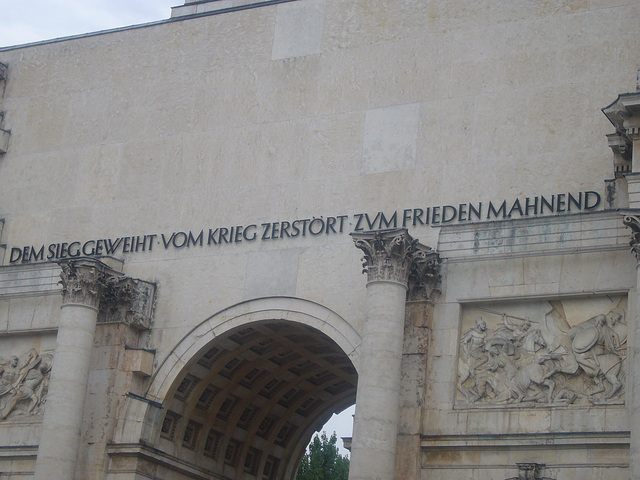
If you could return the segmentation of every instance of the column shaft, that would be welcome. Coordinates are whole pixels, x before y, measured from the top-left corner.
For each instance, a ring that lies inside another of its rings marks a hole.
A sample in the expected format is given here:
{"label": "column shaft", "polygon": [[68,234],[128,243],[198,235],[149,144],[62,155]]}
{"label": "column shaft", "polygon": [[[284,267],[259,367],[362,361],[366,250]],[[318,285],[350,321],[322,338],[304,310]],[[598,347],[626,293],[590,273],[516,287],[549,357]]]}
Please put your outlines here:
{"label": "column shaft", "polygon": [[406,292],[406,286],[393,282],[372,282],[367,285],[367,318],[363,333],[363,339],[361,355],[362,361],[359,373],[349,480],[379,479],[390,480],[394,477],[395,450],[398,424],[400,376],[402,356]]}
{"label": "column shaft", "polygon": [[97,309],[84,305],[72,304],[62,306],[56,347],[46,408],[43,421],[43,427],[36,464],[35,476],[36,480],[70,480],[74,479],[88,381],[91,353],[97,319]]}
{"label": "column shaft", "polygon": [[640,300],[640,263],[636,267],[636,276],[635,299],[633,306],[635,309],[635,314],[633,318],[633,349],[631,357],[627,362],[631,367],[631,371],[627,382],[632,384],[628,388],[630,395],[630,405],[629,409],[630,425],[630,478],[640,478],[640,365],[637,364],[640,357],[640,314],[639,310]]}
{"label": "column shaft", "polygon": [[638,362],[640,358],[640,216],[629,215],[624,217],[623,223],[632,230],[631,239],[629,243],[636,258],[636,275],[635,296],[633,303],[629,298],[628,309],[634,311],[633,322],[627,326],[633,328],[633,343],[627,363],[630,369],[627,379],[627,399],[629,416],[630,438],[630,457],[629,461],[630,479],[640,478],[640,366]]}
{"label": "column shaft", "polygon": [[99,307],[105,282],[107,268],[105,264],[91,259],[78,259],[61,264],[62,271],[61,276],[63,302],[61,310],[49,390],[36,462],[35,473],[35,480],[74,480],[76,469],[93,342]]}
{"label": "column shaft", "polygon": [[399,395],[404,334],[405,310],[408,287],[414,293],[428,291],[427,284],[436,278],[437,253],[412,239],[405,228],[399,229],[352,233],[356,247],[364,251],[363,266],[368,278],[366,320],[363,328],[360,360],[359,364],[355,419],[351,451],[350,480],[393,480],[394,470],[400,399]]}

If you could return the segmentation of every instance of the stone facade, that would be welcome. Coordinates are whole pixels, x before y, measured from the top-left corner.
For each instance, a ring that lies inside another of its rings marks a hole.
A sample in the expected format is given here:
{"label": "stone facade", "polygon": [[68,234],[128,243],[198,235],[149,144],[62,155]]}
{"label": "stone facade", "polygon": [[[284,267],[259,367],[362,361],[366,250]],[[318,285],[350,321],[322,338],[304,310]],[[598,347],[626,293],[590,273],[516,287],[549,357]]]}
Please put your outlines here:
{"label": "stone facade", "polygon": [[206,0],[175,6],[171,18],[148,25],[0,49],[0,477],[17,480],[292,479],[307,442],[332,414],[356,403],[350,478],[397,480],[640,478],[640,391],[638,297],[640,177],[639,1],[553,1],[302,0],[278,1]]}

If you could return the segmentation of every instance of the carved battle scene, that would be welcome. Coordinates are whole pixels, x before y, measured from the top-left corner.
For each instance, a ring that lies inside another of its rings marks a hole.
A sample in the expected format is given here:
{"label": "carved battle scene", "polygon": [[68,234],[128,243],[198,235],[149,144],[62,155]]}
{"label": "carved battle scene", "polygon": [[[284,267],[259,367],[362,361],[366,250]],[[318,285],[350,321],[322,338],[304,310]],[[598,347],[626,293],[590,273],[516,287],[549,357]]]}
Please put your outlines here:
{"label": "carved battle scene", "polygon": [[8,358],[0,357],[0,421],[12,417],[42,414],[44,409],[53,359],[53,353],[39,353],[33,348],[19,356],[14,355]]}
{"label": "carved battle scene", "polygon": [[459,347],[456,403],[460,406],[521,406],[624,404],[627,348],[626,296],[599,296],[579,299],[541,300],[518,303],[498,302],[463,307]]}

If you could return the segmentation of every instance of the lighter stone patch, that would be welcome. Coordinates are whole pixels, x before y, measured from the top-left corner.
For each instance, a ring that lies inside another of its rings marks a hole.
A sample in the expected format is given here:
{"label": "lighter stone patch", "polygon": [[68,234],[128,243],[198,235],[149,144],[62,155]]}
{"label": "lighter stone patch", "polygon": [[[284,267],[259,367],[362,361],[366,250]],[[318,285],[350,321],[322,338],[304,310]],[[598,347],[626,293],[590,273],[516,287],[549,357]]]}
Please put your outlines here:
{"label": "lighter stone patch", "polygon": [[362,173],[367,174],[387,172],[407,169],[414,166],[416,154],[416,145],[419,120],[420,104],[411,104],[386,107],[368,110],[366,114],[363,145]]}
{"label": "lighter stone patch", "polygon": [[272,60],[278,60],[293,57],[297,57],[320,53],[323,34],[323,28],[325,16],[325,1],[300,1],[278,5],[276,18],[272,56]]}
{"label": "lighter stone patch", "polygon": [[251,254],[248,261],[244,293],[244,299],[278,295],[287,295],[294,296],[296,292],[299,252],[296,248],[286,250],[257,252]]}

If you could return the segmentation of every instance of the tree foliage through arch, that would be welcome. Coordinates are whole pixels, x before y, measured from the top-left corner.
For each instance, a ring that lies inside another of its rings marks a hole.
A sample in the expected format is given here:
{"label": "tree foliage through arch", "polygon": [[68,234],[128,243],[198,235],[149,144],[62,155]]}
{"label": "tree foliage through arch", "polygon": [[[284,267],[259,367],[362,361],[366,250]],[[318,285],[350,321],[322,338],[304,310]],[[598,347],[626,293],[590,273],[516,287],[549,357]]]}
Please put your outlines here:
{"label": "tree foliage through arch", "polygon": [[321,435],[316,434],[314,437],[301,461],[296,478],[296,480],[348,480],[349,464],[349,458],[340,454],[337,445],[337,437],[335,432],[328,438],[326,432],[323,431]]}

